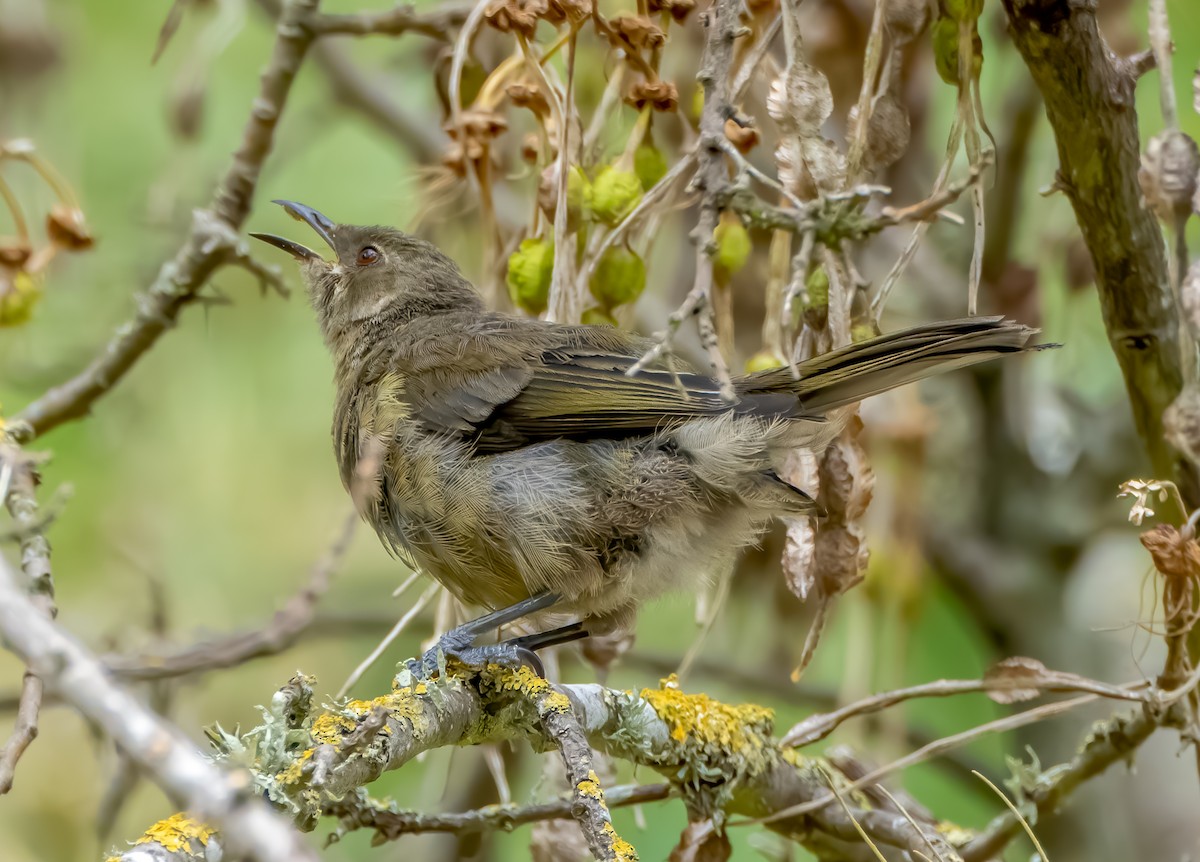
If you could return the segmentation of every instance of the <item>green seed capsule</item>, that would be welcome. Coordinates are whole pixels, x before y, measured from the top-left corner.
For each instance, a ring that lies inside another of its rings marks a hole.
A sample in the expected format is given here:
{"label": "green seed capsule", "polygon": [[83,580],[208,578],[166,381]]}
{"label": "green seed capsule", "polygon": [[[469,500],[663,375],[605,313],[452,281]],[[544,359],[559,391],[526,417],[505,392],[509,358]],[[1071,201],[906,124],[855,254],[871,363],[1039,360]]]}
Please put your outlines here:
{"label": "green seed capsule", "polygon": [[975,21],[981,16],[985,0],[942,0],[942,7],[946,16],[957,21]]}
{"label": "green seed capsule", "polygon": [[806,300],[804,304],[804,308],[818,308],[828,306],[829,298],[829,279],[824,267],[817,267],[810,272],[806,281]]}
{"label": "green seed capsule", "polygon": [[636,150],[634,156],[635,173],[639,179],[642,187],[646,191],[655,185],[666,175],[668,168],[665,156],[652,143],[644,142]]}
{"label": "green seed capsule", "polygon": [[506,279],[510,297],[515,306],[536,316],[546,310],[549,296],[554,264],[554,247],[552,242],[538,238],[527,238],[520,243],[520,247],[509,256]]}
{"label": "green seed capsule", "polygon": [[592,211],[598,220],[610,225],[615,225],[631,212],[641,200],[643,192],[642,184],[635,172],[619,170],[612,166],[606,166],[597,175],[592,185]]}
{"label": "green seed capsule", "polygon": [[581,319],[582,323],[588,325],[606,325],[616,327],[618,326],[618,322],[611,312],[599,306],[594,306],[586,309],[582,312]]}
{"label": "green seed capsule", "polygon": [[29,321],[43,294],[41,277],[29,274],[23,270],[18,270],[6,290],[0,296],[0,326],[19,326]]}
{"label": "green seed capsule", "polygon": [[752,243],[748,232],[738,216],[732,212],[726,211],[721,214],[720,220],[713,233],[713,238],[717,248],[713,256],[714,274],[718,281],[727,282],[730,277],[744,267],[752,251]]}
{"label": "green seed capsule", "polygon": [[752,373],[771,370],[781,367],[786,363],[775,352],[765,349],[758,352],[747,361],[745,365],[745,373]]}
{"label": "green seed capsule", "polygon": [[[958,85],[959,81],[958,67],[959,23],[951,18],[939,18],[934,24],[932,30],[932,41],[935,58],[935,64],[940,77],[948,84]],[[972,41],[971,75],[977,78],[982,71],[982,41],[976,32]]]}
{"label": "green seed capsule", "polygon": [[623,246],[615,246],[608,249],[601,257],[597,264],[589,283],[590,292],[599,302],[602,307],[610,309],[636,300],[644,290],[646,285],[646,271],[644,262],[636,253]]}

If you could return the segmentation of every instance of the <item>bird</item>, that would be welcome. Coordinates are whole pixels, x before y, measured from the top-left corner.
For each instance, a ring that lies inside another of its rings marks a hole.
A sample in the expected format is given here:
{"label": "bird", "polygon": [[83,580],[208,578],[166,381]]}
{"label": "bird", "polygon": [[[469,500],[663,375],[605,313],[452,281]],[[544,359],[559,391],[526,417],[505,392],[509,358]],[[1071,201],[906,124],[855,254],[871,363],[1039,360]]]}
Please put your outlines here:
{"label": "bird", "polygon": [[[297,201],[276,200],[289,215],[307,224],[333,252],[328,259],[307,246],[274,234],[250,234],[296,258],[334,369],[333,447],[342,483],[387,549],[438,581],[460,602],[489,612],[443,635],[410,669],[422,677],[444,672],[448,658],[476,668],[492,662],[536,664],[536,650],[589,635],[630,629],[639,606],[665,593],[686,590],[734,564],[739,550],[756,542],[773,519],[818,514],[815,499],[780,475],[783,459],[798,448],[819,453],[837,436],[859,400],[931,375],[1030,349],[1037,330],[1002,317],[979,316],[926,324],[868,339],[787,367],[733,377],[731,399],[714,376],[670,361],[634,368],[656,342],[610,325],[566,325],[490,310],[454,261],[425,239],[389,227],[342,224]],[[483,635],[521,619],[543,630],[497,643],[479,643]]]}

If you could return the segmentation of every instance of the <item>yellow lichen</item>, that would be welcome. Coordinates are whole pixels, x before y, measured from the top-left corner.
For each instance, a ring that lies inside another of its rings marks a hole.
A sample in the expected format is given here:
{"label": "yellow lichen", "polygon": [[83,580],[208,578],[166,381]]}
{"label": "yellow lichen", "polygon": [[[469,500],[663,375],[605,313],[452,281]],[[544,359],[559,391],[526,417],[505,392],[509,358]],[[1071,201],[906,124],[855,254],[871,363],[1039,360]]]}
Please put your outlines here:
{"label": "yellow lichen", "polygon": [[352,718],[340,713],[327,712],[317,717],[314,721],[309,733],[314,742],[321,744],[337,744],[345,734],[355,730],[356,723]]}
{"label": "yellow lichen", "polygon": [[304,751],[283,771],[276,774],[276,779],[281,783],[287,785],[296,784],[300,782],[303,777],[304,764],[312,757],[315,749],[309,748]]}
{"label": "yellow lichen", "polygon": [[597,775],[594,770],[589,770],[587,777],[576,785],[576,790],[579,795],[598,800],[601,806],[608,810],[604,798],[604,794]]}
{"label": "yellow lichen", "polygon": [[498,692],[515,692],[523,694],[538,704],[541,711],[565,714],[571,710],[571,703],[568,697],[560,692],[554,690],[551,684],[528,667],[523,665],[514,669],[492,664],[487,669],[490,681]]}
{"label": "yellow lichen", "polygon": [[603,827],[604,834],[608,837],[616,862],[638,862],[639,858],[637,851],[630,843],[617,834],[611,823],[606,822]]}
{"label": "yellow lichen", "polygon": [[215,830],[194,820],[182,813],[176,813],[170,817],[153,824],[134,844],[157,843],[170,852],[198,850],[192,845],[192,841],[197,841],[200,847],[204,847]]}
{"label": "yellow lichen", "polygon": [[[346,734],[353,732],[361,721],[378,707],[384,708],[392,718],[406,718],[416,729],[423,713],[423,705],[419,697],[428,691],[422,683],[414,689],[395,688],[391,693],[369,700],[351,700],[341,708],[321,714],[314,721],[308,733],[316,744],[338,744]],[[391,734],[391,728],[385,725],[380,732],[384,734]]]}
{"label": "yellow lichen", "polygon": [[755,704],[731,705],[715,700],[703,693],[687,694],[681,691],[676,676],[672,675],[661,682],[660,689],[643,689],[640,695],[669,727],[672,738],[679,743],[697,743],[703,747],[715,746],[732,754],[745,753],[748,748],[757,751],[763,748],[773,729],[774,714],[772,710]]}

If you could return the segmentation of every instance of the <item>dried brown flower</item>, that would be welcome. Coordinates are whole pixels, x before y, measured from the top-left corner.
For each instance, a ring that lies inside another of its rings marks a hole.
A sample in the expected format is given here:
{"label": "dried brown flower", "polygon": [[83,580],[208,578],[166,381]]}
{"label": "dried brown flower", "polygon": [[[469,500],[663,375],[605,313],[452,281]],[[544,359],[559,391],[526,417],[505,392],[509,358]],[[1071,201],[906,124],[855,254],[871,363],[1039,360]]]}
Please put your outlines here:
{"label": "dried brown flower", "polygon": [[543,117],[547,117],[550,113],[550,107],[543,91],[537,84],[523,81],[510,83],[506,89],[506,93],[515,107],[526,108]]}
{"label": "dried brown flower", "polygon": [[646,16],[636,15],[620,15],[610,21],[613,43],[618,48],[631,47],[636,50],[651,49],[659,47],[665,43],[666,38],[663,30]]}
{"label": "dried brown flower", "polygon": [[535,36],[538,20],[546,15],[549,10],[548,0],[494,0],[485,11],[484,18],[489,25],[502,32],[517,32],[530,39]]}
{"label": "dried brown flower", "polygon": [[650,13],[659,13],[665,10],[669,12],[673,19],[682,23],[695,7],[695,0],[649,0],[647,7]]}
{"label": "dried brown flower", "polygon": [[1156,569],[1167,578],[1195,578],[1200,576],[1200,546],[1194,538],[1185,538],[1173,525],[1161,524],[1139,535],[1140,540],[1151,556]]}
{"label": "dried brown flower", "polygon": [[21,238],[8,237],[0,239],[0,265],[18,269],[26,263],[32,254],[32,249],[28,241]]}
{"label": "dried brown flower", "polygon": [[654,110],[665,112],[675,112],[678,108],[678,91],[676,85],[667,81],[659,80],[654,82],[640,81],[632,85],[626,97],[626,102],[640,110],[648,104],[652,106]]}
{"label": "dried brown flower", "polygon": [[746,154],[756,146],[760,140],[759,132],[754,126],[741,126],[731,118],[726,120],[724,128],[725,137],[742,153]]}
{"label": "dried brown flower", "polygon": [[460,117],[460,124],[456,126],[451,122],[444,127],[450,137],[461,145],[464,156],[468,159],[475,160],[483,158],[491,141],[505,131],[508,127],[507,120],[498,112],[487,109],[472,108],[464,111]]}
{"label": "dried brown flower", "polygon": [[47,218],[46,227],[51,243],[61,248],[72,251],[80,251],[88,249],[94,244],[94,240],[88,228],[82,210],[59,203],[54,206]]}

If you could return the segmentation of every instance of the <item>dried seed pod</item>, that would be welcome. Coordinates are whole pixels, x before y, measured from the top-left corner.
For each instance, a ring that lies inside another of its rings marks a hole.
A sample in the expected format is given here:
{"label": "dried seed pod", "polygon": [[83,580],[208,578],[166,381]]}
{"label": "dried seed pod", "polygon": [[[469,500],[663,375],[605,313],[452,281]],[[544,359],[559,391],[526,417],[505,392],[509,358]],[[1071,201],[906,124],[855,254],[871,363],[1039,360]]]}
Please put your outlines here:
{"label": "dried seed pod", "polygon": [[[870,171],[875,172],[894,164],[904,155],[910,143],[911,131],[909,116],[901,100],[889,90],[876,100],[867,125],[866,150],[864,154],[864,166]],[[851,135],[855,135],[858,122],[858,112],[856,104],[850,110],[848,120]]]}
{"label": "dried seed pod", "polygon": [[654,82],[640,81],[633,84],[625,98],[626,103],[640,110],[648,104],[656,111],[665,112],[675,112],[678,108],[678,91],[676,85],[667,81],[659,80]]}
{"label": "dried seed pod", "polygon": [[1139,535],[1139,539],[1150,554],[1157,570],[1167,578],[1191,579],[1200,577],[1200,546],[1194,538],[1186,538],[1173,525],[1161,524]]}
{"label": "dried seed pod", "polygon": [[888,0],[885,7],[885,26],[892,38],[896,47],[903,47],[925,31],[932,20],[935,12],[935,4],[928,0]]}
{"label": "dried seed pod", "polygon": [[509,256],[506,281],[512,303],[530,314],[536,315],[546,311],[553,272],[554,246],[552,242],[539,238],[527,238],[521,242],[520,247]]}
{"label": "dried seed pod", "polygon": [[[817,523],[814,518],[805,517],[787,520],[785,546],[781,562],[782,570],[789,590],[801,600],[806,600],[816,585],[815,576]],[[780,472],[783,480],[815,497],[819,489],[819,463],[816,455],[808,450],[793,450],[785,456]]]}
{"label": "dried seed pod", "polygon": [[88,228],[82,211],[78,208],[70,207],[60,203],[53,206],[47,218],[46,225],[47,234],[52,244],[69,251],[80,251],[89,249],[95,242]]}
{"label": "dried seed pod", "polygon": [[637,254],[626,247],[617,245],[609,248],[600,257],[589,281],[589,291],[604,308],[610,309],[636,300],[645,289],[647,279],[645,264]]}
{"label": "dried seed pod", "polygon": [[1197,192],[1197,174],[1200,169],[1200,153],[1194,140],[1188,135],[1178,130],[1168,129],[1151,138],[1142,156],[1138,179],[1145,200],[1159,218],[1169,222],[1181,217],[1186,218],[1192,211],[1193,199]]}
{"label": "dried seed pod", "polygon": [[458,142],[450,141],[441,156],[441,164],[461,179],[466,176],[466,158],[463,146]]}
{"label": "dried seed pod", "polygon": [[817,266],[810,271],[805,282],[804,309],[817,308],[828,308],[830,282],[826,270],[821,266]]}
{"label": "dried seed pod", "polygon": [[499,113],[490,109],[471,108],[462,112],[459,124],[447,123],[444,127],[450,138],[461,145],[464,158],[475,161],[483,158],[491,142],[508,128],[507,120]]}
{"label": "dried seed pod", "polygon": [[676,22],[681,22],[685,20],[695,6],[695,0],[648,0],[647,8],[650,13],[659,13],[666,10]]}
{"label": "dried seed pod", "polygon": [[823,525],[817,530],[814,567],[816,582],[824,596],[835,596],[845,592],[862,582],[869,560],[869,552],[864,533],[859,524],[852,522],[835,526]]}
{"label": "dried seed pod", "polygon": [[819,467],[821,498],[829,520],[839,522],[854,522],[864,515],[872,498],[875,478],[865,452],[849,430],[832,443],[823,454]]}
{"label": "dried seed pod", "polygon": [[638,51],[657,48],[666,42],[665,32],[647,16],[624,14],[610,20],[611,35],[610,39],[616,48],[631,47]]}
{"label": "dried seed pod", "polygon": [[550,23],[557,24],[565,20],[578,23],[590,17],[593,12],[593,5],[592,0],[550,0],[548,13],[545,17]]}
{"label": "dried seed pod", "polygon": [[[542,151],[542,143],[540,135],[536,132],[526,133],[522,140],[521,155],[523,160],[531,164],[535,164],[540,160]],[[539,203],[541,192],[539,185]]]}
{"label": "dried seed pod", "polygon": [[1193,384],[1184,388],[1163,414],[1164,434],[1171,445],[1191,459],[1194,464],[1200,464],[1200,389]]}
{"label": "dried seed pod", "polygon": [[749,153],[759,142],[760,138],[758,130],[753,126],[737,124],[732,118],[726,120],[724,127],[724,133],[727,139],[743,154]]}

